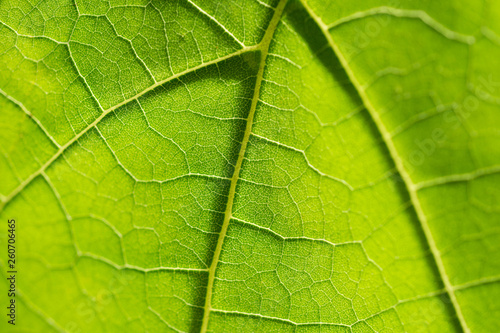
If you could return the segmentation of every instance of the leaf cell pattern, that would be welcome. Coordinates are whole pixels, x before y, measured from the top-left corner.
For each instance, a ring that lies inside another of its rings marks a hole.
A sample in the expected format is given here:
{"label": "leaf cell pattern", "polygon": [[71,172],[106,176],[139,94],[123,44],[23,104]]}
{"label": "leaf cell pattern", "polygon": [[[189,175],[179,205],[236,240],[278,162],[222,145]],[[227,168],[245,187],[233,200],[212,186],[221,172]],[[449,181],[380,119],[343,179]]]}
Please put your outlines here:
{"label": "leaf cell pattern", "polygon": [[[493,2],[383,0],[339,2],[324,0],[233,0],[225,2],[198,0],[20,1],[0,1],[0,200],[1,220],[15,218],[18,225],[19,280],[17,297],[20,329],[41,332],[353,332],[490,332],[499,330],[500,300],[500,186],[499,103],[500,6]],[[5,321],[0,322],[1,331],[13,331]],[[7,242],[6,230],[0,230],[0,240]]]}

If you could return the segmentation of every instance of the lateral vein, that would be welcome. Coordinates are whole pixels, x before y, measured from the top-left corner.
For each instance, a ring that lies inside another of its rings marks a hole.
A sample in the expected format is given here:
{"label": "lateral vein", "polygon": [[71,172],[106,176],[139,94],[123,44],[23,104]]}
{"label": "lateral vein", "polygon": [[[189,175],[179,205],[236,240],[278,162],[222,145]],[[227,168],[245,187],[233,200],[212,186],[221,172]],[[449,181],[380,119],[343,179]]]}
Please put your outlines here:
{"label": "lateral vein", "polygon": [[65,144],[59,147],[58,151],[45,163],[36,171],[27,178],[15,189],[8,195],[1,199],[4,201],[0,204],[0,211],[2,211],[6,204],[10,202],[15,197],[38,176],[48,168],[58,157],[62,155],[64,151],[86,133],[100,123],[100,121],[113,111],[137,99],[160,86],[188,74],[209,66],[252,51],[259,50],[260,45],[243,48],[230,54],[199,65],[188,69],[156,83],[147,88],[141,92],[103,111],[100,116],[74,137]]}
{"label": "lateral vein", "polygon": [[362,86],[357,79],[339,48],[329,33],[328,27],[316,14],[308,5],[304,0],[300,0],[311,17],[321,29],[330,46],[342,65],[351,82],[357,91],[363,103],[381,134],[383,140],[397,169],[403,180],[415,210],[426,239],[437,267],[446,291],[450,299],[462,329],[466,333],[470,332],[454,292],[454,288],[449,279],[446,273],[445,267],[428,223],[427,218],[422,208],[417,195],[417,189],[403,165],[403,164],[391,139],[390,134],[383,123]]}

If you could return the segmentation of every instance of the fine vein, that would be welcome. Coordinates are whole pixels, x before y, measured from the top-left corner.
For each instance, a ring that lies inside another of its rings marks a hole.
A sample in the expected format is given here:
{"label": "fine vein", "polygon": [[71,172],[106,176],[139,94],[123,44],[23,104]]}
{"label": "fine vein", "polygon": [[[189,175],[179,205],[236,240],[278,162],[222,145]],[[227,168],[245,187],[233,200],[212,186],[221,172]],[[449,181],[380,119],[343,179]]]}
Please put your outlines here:
{"label": "fine vein", "polygon": [[205,300],[204,313],[201,330],[201,333],[207,332],[210,312],[212,309],[212,296],[216,270],[224,241],[232,215],[232,211],[236,188],[242,164],[251,132],[256,108],[260,93],[260,89],[264,72],[266,58],[268,54],[269,47],[287,0],[281,0],[276,9],[273,17],[260,44],[261,55],[260,62],[255,85],[254,93],[250,110],[246,122],[246,126],[237,161],[231,180],[226,208],[224,215],[224,219],[209,270],[209,274]]}

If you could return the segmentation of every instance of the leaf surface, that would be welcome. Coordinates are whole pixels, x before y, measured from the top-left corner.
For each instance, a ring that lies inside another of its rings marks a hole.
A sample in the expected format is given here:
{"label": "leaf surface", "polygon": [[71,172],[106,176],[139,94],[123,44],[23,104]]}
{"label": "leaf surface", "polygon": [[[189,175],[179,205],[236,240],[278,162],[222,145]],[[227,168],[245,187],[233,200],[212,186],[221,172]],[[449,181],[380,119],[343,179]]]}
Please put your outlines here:
{"label": "leaf surface", "polygon": [[[500,233],[500,148],[498,144],[500,74],[500,6],[493,2],[378,0],[341,2],[324,0],[210,1],[44,1],[34,4],[14,0],[0,3],[0,196],[1,220],[16,219],[18,329],[39,332],[373,332],[492,332],[500,329]],[[1,331],[16,331],[3,320],[0,324]],[[1,255],[2,274],[8,270],[6,256]],[[2,245],[7,243],[7,228],[0,230]]]}

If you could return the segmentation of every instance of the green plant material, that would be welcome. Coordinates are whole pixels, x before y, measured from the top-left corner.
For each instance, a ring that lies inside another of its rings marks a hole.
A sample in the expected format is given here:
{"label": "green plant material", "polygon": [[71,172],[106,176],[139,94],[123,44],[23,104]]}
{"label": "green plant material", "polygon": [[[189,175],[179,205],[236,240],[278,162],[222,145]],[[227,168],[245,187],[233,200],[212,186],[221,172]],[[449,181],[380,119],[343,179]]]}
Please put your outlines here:
{"label": "green plant material", "polygon": [[[6,251],[8,218],[17,220],[17,320],[15,328],[2,318],[1,332],[404,332],[495,332],[500,330],[500,61],[500,2],[492,1],[357,0],[353,1],[305,0],[232,0],[28,1],[0,0],[0,169],[1,249]],[[7,305],[7,252],[1,252],[2,309]]]}

